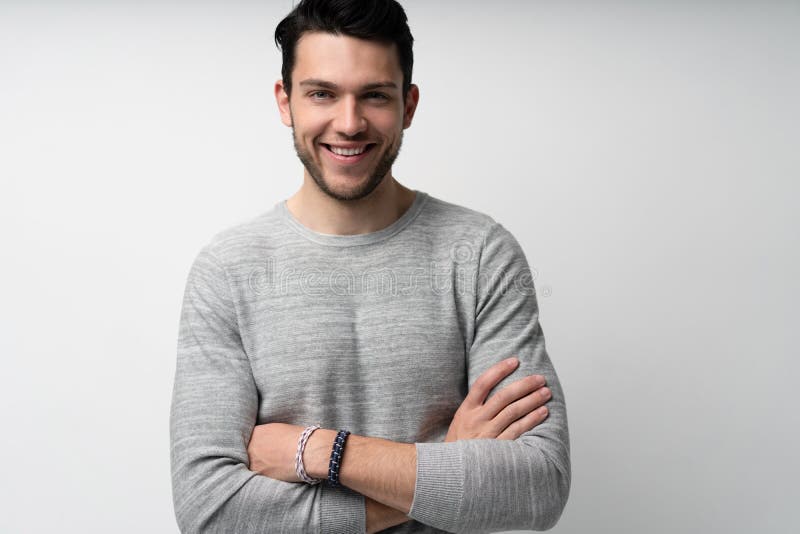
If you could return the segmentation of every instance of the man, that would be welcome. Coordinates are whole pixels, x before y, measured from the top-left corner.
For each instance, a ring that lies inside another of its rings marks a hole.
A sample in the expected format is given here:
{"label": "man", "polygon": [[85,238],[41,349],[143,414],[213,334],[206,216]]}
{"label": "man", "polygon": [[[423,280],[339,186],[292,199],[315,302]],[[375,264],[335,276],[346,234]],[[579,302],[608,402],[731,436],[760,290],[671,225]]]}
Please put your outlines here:
{"label": "man", "polygon": [[282,78],[274,88],[283,123],[292,128],[295,148],[306,170],[298,193],[252,221],[219,233],[197,256],[188,277],[182,310],[171,418],[172,470],[176,517],[183,532],[375,532],[392,527],[391,532],[476,532],[551,528],[561,515],[570,487],[569,441],[563,393],[546,351],[531,275],[523,252],[511,234],[488,216],[403,187],[390,172],[416,108],[420,89],[411,83],[412,39],[403,10],[394,0],[305,1],[279,24],[275,36],[283,52]]}

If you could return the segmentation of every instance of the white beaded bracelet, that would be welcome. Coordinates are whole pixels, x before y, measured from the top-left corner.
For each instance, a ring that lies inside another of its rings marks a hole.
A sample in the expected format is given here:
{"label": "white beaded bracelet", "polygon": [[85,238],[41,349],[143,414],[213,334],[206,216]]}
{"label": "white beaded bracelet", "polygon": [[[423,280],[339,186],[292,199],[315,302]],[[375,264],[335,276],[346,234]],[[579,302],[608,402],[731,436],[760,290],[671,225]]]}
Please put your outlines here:
{"label": "white beaded bracelet", "polygon": [[295,460],[295,466],[298,477],[305,482],[311,485],[319,484],[324,479],[315,479],[308,476],[304,468],[302,456],[308,439],[313,431],[321,427],[319,425],[311,425],[313,426],[306,427],[299,440]]}

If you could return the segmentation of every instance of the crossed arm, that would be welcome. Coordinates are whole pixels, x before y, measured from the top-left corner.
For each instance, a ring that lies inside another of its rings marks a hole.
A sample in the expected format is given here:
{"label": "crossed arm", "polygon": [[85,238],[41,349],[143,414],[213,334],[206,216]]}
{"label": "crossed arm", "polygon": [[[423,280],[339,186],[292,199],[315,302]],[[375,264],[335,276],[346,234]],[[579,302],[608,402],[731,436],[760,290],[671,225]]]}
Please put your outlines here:
{"label": "crossed arm", "polygon": [[[411,510],[416,480],[416,448],[414,444],[399,443],[388,440],[351,434],[348,438],[340,469],[339,483],[365,496],[367,533],[376,532],[409,520],[406,514]],[[251,470],[268,477],[289,482],[301,482],[294,471],[294,460],[298,439],[304,427],[280,423],[269,423],[255,427],[248,448]],[[314,431],[307,442],[303,456],[304,466],[308,475],[314,478],[326,479],[328,475],[328,466],[332,445],[337,433],[333,430],[320,428]]]}
{"label": "crossed arm", "polygon": [[[397,443],[383,439],[350,434],[340,468],[340,483],[365,496],[366,532],[373,533],[406,522],[413,503],[416,481],[416,445]],[[543,376],[533,375],[514,382],[487,400],[490,391],[517,367],[516,357],[493,366],[478,378],[450,424],[445,441],[486,438],[511,440],[519,437],[544,421],[547,416],[546,404],[550,399],[551,393]],[[250,469],[263,475],[288,482],[301,482],[294,470],[295,445],[304,427],[281,423],[270,423],[255,426],[248,447]],[[303,455],[304,465],[309,476],[324,480],[328,473],[328,459],[337,431],[326,429],[316,429],[308,440]]]}

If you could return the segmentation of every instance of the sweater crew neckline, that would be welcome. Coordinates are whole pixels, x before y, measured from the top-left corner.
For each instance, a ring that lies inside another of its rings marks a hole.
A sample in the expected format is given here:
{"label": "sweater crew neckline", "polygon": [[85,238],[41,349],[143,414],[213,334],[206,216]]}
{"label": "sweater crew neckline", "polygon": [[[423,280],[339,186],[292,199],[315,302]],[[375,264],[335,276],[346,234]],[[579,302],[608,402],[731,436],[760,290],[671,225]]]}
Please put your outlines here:
{"label": "sweater crew neckline", "polygon": [[314,231],[299,222],[288,209],[286,200],[280,201],[277,206],[281,218],[296,232],[307,239],[318,244],[334,246],[354,246],[371,244],[388,239],[401,231],[413,221],[422,209],[428,198],[427,193],[415,189],[415,198],[411,205],[398,219],[388,226],[380,230],[363,234],[347,235],[327,234]]}

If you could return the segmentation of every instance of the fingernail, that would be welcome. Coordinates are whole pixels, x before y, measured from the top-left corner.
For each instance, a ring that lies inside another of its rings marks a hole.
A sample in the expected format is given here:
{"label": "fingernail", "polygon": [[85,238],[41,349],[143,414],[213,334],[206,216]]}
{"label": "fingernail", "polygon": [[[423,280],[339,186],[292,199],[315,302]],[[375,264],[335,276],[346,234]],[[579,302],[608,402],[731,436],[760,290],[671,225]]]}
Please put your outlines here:
{"label": "fingernail", "polygon": [[509,366],[515,366],[518,362],[517,358],[513,357],[506,360],[506,361]]}

